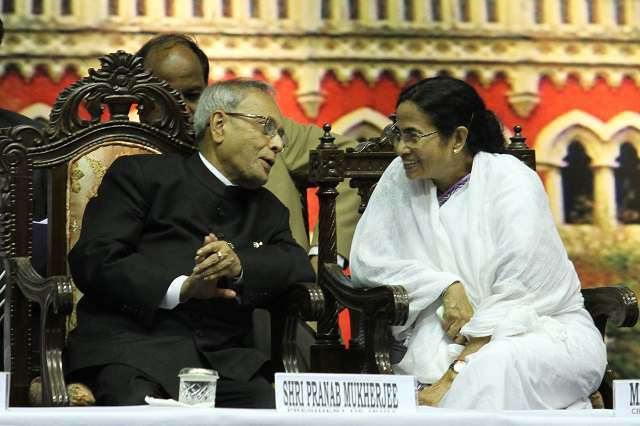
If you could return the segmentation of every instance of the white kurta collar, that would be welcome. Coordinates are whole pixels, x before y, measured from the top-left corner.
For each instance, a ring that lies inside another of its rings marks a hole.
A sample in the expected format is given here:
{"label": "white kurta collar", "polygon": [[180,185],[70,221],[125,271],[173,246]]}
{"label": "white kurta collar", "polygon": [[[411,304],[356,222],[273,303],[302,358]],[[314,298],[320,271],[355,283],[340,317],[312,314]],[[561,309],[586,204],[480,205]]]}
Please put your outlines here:
{"label": "white kurta collar", "polygon": [[234,184],[226,177],[212,164],[201,154],[203,153],[199,153],[199,156],[201,160],[210,172],[226,186],[238,186]]}

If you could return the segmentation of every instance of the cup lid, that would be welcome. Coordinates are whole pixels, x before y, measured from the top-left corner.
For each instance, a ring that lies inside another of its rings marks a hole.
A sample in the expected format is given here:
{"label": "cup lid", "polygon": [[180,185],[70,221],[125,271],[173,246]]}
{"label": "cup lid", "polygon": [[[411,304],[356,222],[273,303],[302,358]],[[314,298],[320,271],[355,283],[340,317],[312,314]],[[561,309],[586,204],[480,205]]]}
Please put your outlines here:
{"label": "cup lid", "polygon": [[181,369],[178,376],[189,376],[198,375],[215,377],[219,377],[219,376],[216,370],[211,369],[199,368],[184,368],[182,369]]}

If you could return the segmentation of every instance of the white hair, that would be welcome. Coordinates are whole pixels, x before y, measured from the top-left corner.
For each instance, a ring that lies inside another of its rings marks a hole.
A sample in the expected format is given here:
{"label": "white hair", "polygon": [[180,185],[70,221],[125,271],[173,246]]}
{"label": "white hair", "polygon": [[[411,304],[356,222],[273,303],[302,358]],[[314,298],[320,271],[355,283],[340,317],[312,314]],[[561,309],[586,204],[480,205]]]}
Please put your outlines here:
{"label": "white hair", "polygon": [[206,88],[201,95],[193,118],[194,128],[198,142],[203,138],[211,116],[216,111],[234,112],[233,110],[245,99],[250,90],[258,90],[272,96],[275,94],[274,89],[268,83],[258,80],[238,78],[214,83]]}

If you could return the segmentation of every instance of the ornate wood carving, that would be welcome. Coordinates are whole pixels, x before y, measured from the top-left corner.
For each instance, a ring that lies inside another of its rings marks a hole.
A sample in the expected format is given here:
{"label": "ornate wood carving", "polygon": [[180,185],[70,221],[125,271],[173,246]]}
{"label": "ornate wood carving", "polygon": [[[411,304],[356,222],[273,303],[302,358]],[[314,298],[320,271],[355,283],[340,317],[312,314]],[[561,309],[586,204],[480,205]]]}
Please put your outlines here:
{"label": "ornate wood carving", "polygon": [[[390,373],[388,326],[405,323],[408,313],[408,298],[404,287],[384,286],[376,289],[360,290],[351,289],[349,281],[336,264],[335,201],[337,183],[345,179],[350,179],[350,185],[358,189],[361,199],[360,212],[364,210],[375,184],[395,156],[388,132],[384,132],[381,138],[364,141],[354,148],[343,151],[336,148],[329,133],[330,125],[324,125],[325,134],[317,150],[310,152],[310,182],[319,186],[318,194],[320,199],[319,272],[318,282],[327,301],[325,313],[319,323],[317,336],[320,344],[312,353],[312,366],[320,371]],[[366,331],[364,341],[364,348],[355,346],[346,351],[337,338],[337,313],[342,306],[364,314]]]}
{"label": "ornate wood carving", "polygon": [[31,163],[27,153],[27,149],[43,137],[37,129],[26,126],[18,126],[12,129],[0,129],[0,199],[1,255],[4,261],[5,277],[4,328],[5,326],[4,343],[5,347],[10,347],[11,351],[5,351],[4,364],[6,370],[12,373],[13,390],[11,394],[11,403],[25,404],[33,366],[31,356],[20,356],[20,354],[31,354],[33,347],[33,337],[30,325],[33,317],[33,304],[21,296],[17,283],[15,268],[11,267],[11,259],[20,256],[29,256],[31,251],[32,192]]}
{"label": "ornate wood carving", "polygon": [[[319,264],[337,261],[337,249],[335,200],[338,194],[336,187],[343,178],[344,171],[342,165],[344,156],[344,152],[338,149],[333,143],[335,139],[331,134],[331,127],[328,123],[323,126],[324,133],[316,150],[310,152],[310,181],[319,186],[317,193],[320,201],[319,216],[319,238],[324,242],[319,247],[319,253],[318,260]],[[325,309],[324,314],[318,321],[318,330],[317,335],[319,344],[339,345],[339,332],[337,322],[339,308],[331,294],[325,294]],[[323,287],[322,277],[317,282]]]}
{"label": "ornate wood carving", "polygon": [[[78,132],[99,123],[104,113],[108,113],[110,121],[128,121],[130,111],[133,105],[137,105],[141,123],[162,129],[172,137],[183,142],[193,144],[195,137],[191,122],[191,116],[180,94],[163,81],[157,78],[144,68],[142,59],[121,50],[100,58],[101,69],[89,69],[89,76],[78,81],[60,93],[53,107],[50,118],[49,137],[53,140],[59,140],[71,135],[77,136]],[[89,120],[82,118],[82,106],[89,115]]]}
{"label": "ornate wood carving", "polygon": [[526,138],[522,136],[522,130],[521,126],[517,125],[514,128],[514,136],[510,137],[510,142],[506,148],[506,152],[514,156],[520,160],[533,170],[536,170],[535,150],[529,148],[526,142]]}
{"label": "ornate wood carving", "polygon": [[364,361],[360,372],[378,374],[391,374],[390,351],[389,326],[400,325],[404,324],[408,318],[409,298],[405,288],[401,286],[387,285],[365,289],[353,289],[349,280],[344,275],[337,264],[327,263],[320,266],[320,275],[324,277],[324,286],[341,304],[350,309],[363,313],[365,333]]}
{"label": "ornate wood carving", "polygon": [[56,341],[64,341],[64,328],[52,327],[48,321],[50,314],[67,315],[71,313],[73,305],[71,278],[66,276],[53,276],[46,278],[41,277],[33,268],[29,257],[13,257],[8,260],[9,266],[8,270],[24,296],[31,301],[37,302],[40,307],[40,326],[43,331],[40,335],[40,346],[43,352],[40,369],[42,381],[42,396],[43,404],[50,406],[59,406],[68,405],[69,401],[67,395],[62,364],[62,346],[53,344]]}
{"label": "ornate wood carving", "polygon": [[[43,405],[65,405],[69,404],[62,368],[62,350],[65,339],[65,316],[71,312],[72,288],[70,276],[40,277],[32,268],[29,259],[31,253],[32,167],[50,170],[49,237],[49,252],[48,273],[67,274],[66,197],[68,162],[78,154],[115,142],[123,142],[161,152],[192,153],[196,151],[189,113],[180,95],[144,70],[140,59],[120,51],[102,58],[102,69],[90,71],[90,75],[74,84],[61,93],[52,112],[50,125],[44,134],[35,129],[23,126],[0,132],[0,219],[3,255],[9,281],[5,320],[9,323],[10,357],[5,361],[12,371],[12,405],[27,405],[29,383],[36,374],[42,375]],[[41,356],[39,371],[32,359],[33,310],[31,301],[39,303],[40,341]],[[141,123],[129,121],[128,115],[133,105],[137,105]]]}
{"label": "ornate wood carving", "polygon": [[282,345],[282,360],[285,372],[303,372],[302,363],[299,357],[296,343],[297,335],[298,321],[316,321],[320,319],[324,313],[325,303],[325,297],[321,288],[316,283],[299,283],[290,287],[287,299],[287,312],[285,321]]}

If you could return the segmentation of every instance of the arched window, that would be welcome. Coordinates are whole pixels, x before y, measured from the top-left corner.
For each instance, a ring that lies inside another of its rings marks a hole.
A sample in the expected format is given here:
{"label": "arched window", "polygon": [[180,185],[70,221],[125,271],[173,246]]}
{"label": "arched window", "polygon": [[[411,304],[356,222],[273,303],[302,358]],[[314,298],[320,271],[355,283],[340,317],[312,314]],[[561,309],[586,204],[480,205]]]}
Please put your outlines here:
{"label": "arched window", "polygon": [[2,3],[2,9],[1,9],[3,14],[11,14],[15,13],[15,0],[3,0]]}
{"label": "arched window", "polygon": [[596,0],[585,0],[585,5],[587,18],[587,22],[591,24],[594,24],[598,22],[598,15],[597,4]]}
{"label": "arched window", "polygon": [[204,15],[203,0],[192,0],[192,15],[195,17],[203,17]]}
{"label": "arched window", "polygon": [[560,0],[560,15],[561,23],[565,24],[569,24],[571,21],[571,13],[570,9],[569,0]]}
{"label": "arched window", "polygon": [[545,0],[535,0],[534,5],[534,22],[537,24],[543,24],[545,21],[545,9],[544,4]]}
{"label": "arched window", "polygon": [[357,0],[348,0],[348,14],[349,20],[357,20],[360,18],[359,1]]}
{"label": "arched window", "polygon": [[289,1],[287,0],[278,0],[277,6],[277,10],[278,18],[281,19],[288,19],[289,17]]}
{"label": "arched window", "polygon": [[498,17],[497,0],[485,0],[486,12],[487,22],[494,23],[498,22]]}
{"label": "arched window", "polygon": [[252,18],[259,18],[260,16],[260,5],[258,0],[249,0],[249,16]]}
{"label": "arched window", "polygon": [[377,14],[377,19],[380,20],[387,20],[388,18],[388,4],[387,0],[377,0],[377,6],[376,10]]}
{"label": "arched window", "polygon": [[108,3],[108,15],[111,16],[118,16],[119,14],[119,1],[117,0],[109,0]]}
{"label": "arched window", "polygon": [[60,3],[60,11],[61,15],[65,16],[69,16],[73,14],[72,1],[73,0],[61,0]]}
{"label": "arched window", "polygon": [[441,22],[442,20],[442,9],[441,0],[431,0],[431,17],[433,21],[437,22]]}
{"label": "arched window", "polygon": [[321,19],[325,20],[329,20],[333,18],[332,9],[332,0],[322,0],[321,7]]}
{"label": "arched window", "polygon": [[32,0],[32,6],[31,11],[33,15],[39,15],[43,14],[43,0]]}
{"label": "arched window", "polygon": [[165,16],[171,17],[175,16],[175,5],[174,0],[165,0]]}
{"label": "arched window", "polygon": [[146,0],[136,0],[136,15],[139,16],[146,16]]}
{"label": "arched window", "polygon": [[569,224],[582,224],[593,223],[593,173],[590,166],[591,161],[580,141],[573,141],[568,148],[568,153],[564,160],[568,165],[561,170],[564,204],[565,222]]}
{"label": "arched window", "polygon": [[233,13],[232,4],[232,0],[222,0],[222,16],[225,17],[232,17]]}
{"label": "arched window", "polygon": [[627,18],[625,4],[625,0],[614,0],[614,8],[615,20],[617,25],[626,25],[627,23]]}
{"label": "arched window", "polygon": [[637,152],[634,146],[629,143],[624,143],[620,149],[620,155],[617,160],[620,166],[615,170],[617,215],[620,223],[631,224],[635,224],[640,223],[640,160]]}
{"label": "arched window", "polygon": [[404,0],[403,7],[404,5],[404,20],[406,21],[410,21],[410,22],[415,20],[415,13],[414,6],[415,8],[414,1],[412,0]]}
{"label": "arched window", "polygon": [[469,0],[458,0],[459,17],[462,22],[469,22],[470,20],[470,4]]}
{"label": "arched window", "polygon": [[373,124],[368,122],[361,122],[351,127],[344,135],[348,137],[353,140],[361,141],[366,140],[373,138],[379,137],[383,130]]}

